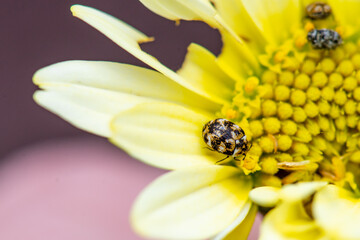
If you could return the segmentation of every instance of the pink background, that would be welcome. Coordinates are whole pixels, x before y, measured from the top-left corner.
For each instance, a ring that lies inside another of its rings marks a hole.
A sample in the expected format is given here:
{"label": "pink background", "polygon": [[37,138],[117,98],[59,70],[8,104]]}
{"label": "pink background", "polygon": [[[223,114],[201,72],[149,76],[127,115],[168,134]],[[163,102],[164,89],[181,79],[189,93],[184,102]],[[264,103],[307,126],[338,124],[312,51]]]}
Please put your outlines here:
{"label": "pink background", "polygon": [[[65,240],[115,240],[124,239],[129,240],[142,239],[133,233],[129,224],[128,217],[132,203],[139,192],[150,182],[165,171],[150,167],[130,158],[124,153],[111,146],[100,141],[79,138],[81,139],[66,139],[59,141],[51,141],[20,150],[8,157],[0,166],[0,239],[17,240]],[[256,227],[249,239],[256,239],[257,231]]]}

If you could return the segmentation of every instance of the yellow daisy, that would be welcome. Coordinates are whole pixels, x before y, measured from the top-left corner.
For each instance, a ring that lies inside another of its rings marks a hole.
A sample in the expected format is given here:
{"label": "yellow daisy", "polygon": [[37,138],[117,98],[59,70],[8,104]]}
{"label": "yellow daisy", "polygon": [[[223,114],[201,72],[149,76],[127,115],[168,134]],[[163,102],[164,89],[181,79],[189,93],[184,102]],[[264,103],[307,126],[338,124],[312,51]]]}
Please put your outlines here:
{"label": "yellow daisy", "polygon": [[[358,215],[350,210],[359,207],[360,157],[359,119],[360,107],[360,62],[359,19],[356,14],[360,6],[360,0],[329,0],[322,4],[307,0],[139,0],[149,9],[162,16],[175,21],[186,20],[201,20],[220,31],[223,43],[222,51],[218,57],[197,44],[191,44],[182,67],[176,73],[140,49],[139,43],[154,40],[114,17],[92,8],[76,5],[71,8],[72,13],[104,34],[118,45],[150,66],[153,70],[113,62],[75,61],[62,62],[44,68],[35,73],[33,82],[41,88],[33,97],[42,106],[57,114],[77,127],[107,138],[134,157],[157,167],[174,170],[154,181],[136,200],[131,216],[131,222],[138,233],[147,237],[169,239],[246,239],[257,211],[255,203],[267,208],[275,208],[266,215],[261,234],[261,239],[331,239],[360,239],[355,225],[346,222],[357,222]],[[224,118],[235,123],[243,129],[252,146],[245,158],[237,161],[231,157],[221,165],[215,163],[225,155],[206,149],[202,136],[202,128],[209,120]],[[261,208],[261,212],[265,213],[269,210]]]}

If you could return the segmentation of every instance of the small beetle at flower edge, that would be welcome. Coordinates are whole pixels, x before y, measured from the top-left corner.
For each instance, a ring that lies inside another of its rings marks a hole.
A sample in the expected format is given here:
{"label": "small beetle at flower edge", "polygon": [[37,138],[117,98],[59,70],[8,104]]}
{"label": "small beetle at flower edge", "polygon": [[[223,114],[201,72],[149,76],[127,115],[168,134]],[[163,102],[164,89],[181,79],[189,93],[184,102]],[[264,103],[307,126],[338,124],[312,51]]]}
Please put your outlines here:
{"label": "small beetle at flower edge", "polygon": [[308,17],[315,20],[318,19],[323,19],[327,17],[331,14],[332,11],[330,6],[328,4],[321,2],[316,2],[309,4],[306,8],[306,13],[307,17]]}
{"label": "small beetle at flower edge", "polygon": [[246,137],[244,130],[239,126],[234,123],[229,121],[225,119],[218,118],[210,121],[205,124],[202,131],[202,135],[205,142],[209,147],[210,149],[226,155],[227,157],[216,162],[218,163],[226,159],[231,156],[237,161],[236,157],[243,155],[245,159],[247,153],[251,147],[251,143],[249,143]]}
{"label": "small beetle at flower edge", "polygon": [[341,45],[342,43],[342,39],[340,35],[336,31],[328,29],[314,29],[309,32],[307,36],[308,41],[310,42],[313,48],[318,49],[333,49]]}

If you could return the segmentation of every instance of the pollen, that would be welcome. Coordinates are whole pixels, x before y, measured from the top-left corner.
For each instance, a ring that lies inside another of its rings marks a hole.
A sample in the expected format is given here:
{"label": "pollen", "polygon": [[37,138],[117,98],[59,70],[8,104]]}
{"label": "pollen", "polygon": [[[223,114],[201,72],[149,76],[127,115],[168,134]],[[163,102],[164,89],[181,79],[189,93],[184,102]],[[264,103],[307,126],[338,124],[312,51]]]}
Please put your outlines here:
{"label": "pollen", "polygon": [[285,54],[287,53],[283,51],[279,51],[275,54],[274,59],[274,60],[277,64],[278,63],[282,62],[285,58],[287,54]]}
{"label": "pollen", "polygon": [[305,24],[305,28],[304,26],[306,32],[308,32],[314,29],[315,29],[315,27],[313,23],[309,21],[308,20]]}
{"label": "pollen", "polygon": [[259,83],[259,79],[256,77],[252,77],[248,78],[245,84],[244,88],[245,92],[250,94],[254,92],[254,91],[258,85]]}
{"label": "pollen", "polygon": [[[360,138],[358,133],[360,129],[360,45],[348,41],[335,49],[327,50],[309,49],[306,44],[300,48],[296,48],[298,39],[302,36],[298,35],[294,38],[293,50],[287,45],[271,51],[268,56],[268,62],[272,67],[264,66],[264,70],[258,74],[246,76],[245,84],[236,84],[235,94],[234,101],[230,108],[240,113],[230,115],[238,118],[239,124],[246,118],[248,125],[243,128],[250,132],[252,147],[248,155],[257,156],[258,161],[242,163],[241,168],[247,167],[251,169],[249,174],[256,172],[256,184],[271,185],[292,183],[297,181],[322,180],[331,181],[337,184],[346,175],[347,163],[356,164],[360,169]],[[247,114],[246,109],[251,109],[251,114]],[[308,25],[309,30],[314,26]]]}

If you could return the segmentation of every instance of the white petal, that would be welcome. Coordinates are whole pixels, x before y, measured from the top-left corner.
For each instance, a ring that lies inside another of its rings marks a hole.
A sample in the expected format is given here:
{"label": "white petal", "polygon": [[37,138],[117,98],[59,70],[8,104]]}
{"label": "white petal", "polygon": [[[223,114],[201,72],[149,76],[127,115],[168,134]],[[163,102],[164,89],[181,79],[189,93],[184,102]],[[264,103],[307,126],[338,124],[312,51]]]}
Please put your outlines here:
{"label": "white petal", "polygon": [[294,184],[289,184],[284,186],[281,190],[280,198],[284,201],[300,201],[305,199],[313,194],[318,190],[327,185],[329,183],[322,181],[315,181],[313,182],[302,182]]}
{"label": "white petal", "polygon": [[147,104],[141,104],[127,111],[121,112],[114,120],[112,124],[113,135],[110,140],[115,144],[122,148],[134,157],[139,159],[147,163],[161,168],[172,169],[184,168],[192,166],[207,165],[212,165],[218,160],[224,158],[224,155],[218,154],[205,148],[206,146],[202,138],[202,128],[205,123],[214,118],[213,116],[202,113],[171,103],[151,103]]}
{"label": "white petal", "polygon": [[141,0],[139,1],[152,11],[159,15],[172,20],[202,20],[206,22],[210,25],[215,27],[218,25],[214,18],[216,11],[213,7],[208,0],[155,0],[157,1],[151,0]]}
{"label": "white petal", "polygon": [[[130,65],[111,62],[95,61],[84,61],[74,60],[54,64],[41,69],[36,72],[34,76],[34,83],[42,87],[48,85],[70,83],[92,87],[107,90],[132,94],[136,96],[140,96],[183,104],[208,110],[215,111],[217,105],[205,99],[176,83],[162,74],[153,70]],[[118,104],[123,104],[119,102]]]}
{"label": "white petal", "polygon": [[140,195],[136,201],[131,216],[131,221],[136,231],[144,236],[155,238],[168,239],[202,239],[210,237],[216,234],[230,225],[243,209],[248,200],[248,193],[252,185],[250,179],[243,176],[236,168],[224,166],[208,166],[208,167],[179,170],[166,174],[156,180],[145,189]]}
{"label": "white petal", "polygon": [[81,129],[104,137],[108,137],[111,135],[110,126],[111,119],[119,112],[130,108],[140,103],[155,101],[153,100],[128,94],[115,92],[94,88],[72,84],[43,86],[46,91],[37,91],[34,95],[34,99],[38,104],[63,118],[75,126]]}
{"label": "white petal", "polygon": [[[211,92],[204,91],[204,88],[199,89],[190,81],[181,77],[173,71],[169,69],[162,64],[155,58],[141,50],[138,44],[139,40],[137,36],[138,31],[134,29],[117,19],[107,14],[92,8],[79,5],[75,5],[71,7],[73,15],[83,20],[101,32],[121,47],[142,61],[184,87],[208,99],[217,103],[223,104],[228,101],[219,98]],[[137,34],[128,34],[129,28]],[[124,25],[126,26],[124,31]]]}
{"label": "white petal", "polygon": [[300,201],[296,202],[285,202],[276,207],[266,214],[263,220],[260,231],[260,240],[317,240],[323,239],[323,234],[321,230],[315,223],[306,213]]}
{"label": "white petal", "polygon": [[333,185],[328,185],[321,190],[315,195],[313,205],[313,212],[316,223],[320,225],[331,239],[352,240],[360,239],[360,230],[359,226],[360,220],[360,200],[350,192]]}
{"label": "white petal", "polygon": [[249,195],[250,199],[255,203],[261,206],[266,207],[272,207],[276,205],[278,203],[279,199],[280,188],[266,186],[264,187],[259,187],[252,190]]}
{"label": "white petal", "polygon": [[266,207],[271,207],[275,206],[278,202],[280,200],[288,202],[301,201],[305,199],[310,196],[323,187],[329,183],[326,182],[318,181],[316,182],[302,182],[291,184],[286,185],[281,188],[269,187],[270,186],[260,187],[256,188],[251,191],[249,196],[252,201],[261,206]]}
{"label": "white petal", "polygon": [[236,33],[226,22],[213,6],[209,0],[150,0],[140,0],[144,5],[152,11],[163,17],[176,21],[182,20],[200,20],[205,22],[213,27],[222,29],[228,32],[237,42],[243,43],[243,42]]}
{"label": "white petal", "polygon": [[232,224],[213,238],[213,240],[245,240],[247,239],[253,225],[257,212],[257,208],[256,206],[251,204],[252,203],[247,203],[243,208],[239,215]]}

